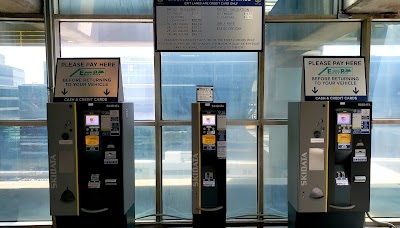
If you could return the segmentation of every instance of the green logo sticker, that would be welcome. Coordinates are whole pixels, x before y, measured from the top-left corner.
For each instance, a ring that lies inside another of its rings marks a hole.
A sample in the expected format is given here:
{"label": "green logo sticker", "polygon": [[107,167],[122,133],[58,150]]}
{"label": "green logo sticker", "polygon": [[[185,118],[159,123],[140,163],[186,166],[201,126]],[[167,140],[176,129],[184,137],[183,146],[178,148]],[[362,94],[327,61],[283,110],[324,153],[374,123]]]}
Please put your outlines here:
{"label": "green logo sticker", "polygon": [[326,76],[341,75],[352,76],[353,74],[353,68],[349,67],[327,67],[323,69],[318,75]]}
{"label": "green logo sticker", "polygon": [[79,68],[68,77],[72,77],[87,76],[105,76],[105,68]]}

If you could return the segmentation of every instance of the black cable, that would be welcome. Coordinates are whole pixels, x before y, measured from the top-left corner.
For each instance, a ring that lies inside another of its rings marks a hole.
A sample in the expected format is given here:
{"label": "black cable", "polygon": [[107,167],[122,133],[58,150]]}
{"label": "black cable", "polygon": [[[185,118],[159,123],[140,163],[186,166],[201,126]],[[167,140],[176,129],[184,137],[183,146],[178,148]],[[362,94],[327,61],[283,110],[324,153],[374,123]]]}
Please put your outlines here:
{"label": "black cable", "polygon": [[172,215],[166,214],[150,214],[148,215],[147,215],[135,218],[135,220],[138,220],[143,219],[149,217],[157,216],[170,217],[182,220],[189,220],[192,218],[186,218]]}
{"label": "black cable", "polygon": [[[237,216],[227,217],[227,219],[239,219],[249,217],[253,217],[251,216],[258,217],[263,217],[264,220],[266,216],[269,219],[285,219],[288,217],[278,215],[268,214],[244,214],[246,215],[241,215]],[[172,215],[166,214],[151,214],[147,215],[135,218],[135,220],[139,220],[150,217],[157,216],[170,217],[182,220],[191,220],[191,218],[186,218]]]}
{"label": "black cable", "polygon": [[262,219],[267,219],[265,218],[263,217],[268,217],[266,218],[269,219],[287,219],[287,217],[278,215],[268,214],[244,214],[246,215],[241,215],[229,217],[226,218],[229,219],[246,219],[248,217],[262,217],[264,218]]}
{"label": "black cable", "polygon": [[376,220],[370,216],[369,212],[366,212],[367,215],[369,219],[373,221],[373,222],[378,224],[380,225],[384,225],[392,228],[396,228],[396,226],[391,223],[387,222],[381,222]]}

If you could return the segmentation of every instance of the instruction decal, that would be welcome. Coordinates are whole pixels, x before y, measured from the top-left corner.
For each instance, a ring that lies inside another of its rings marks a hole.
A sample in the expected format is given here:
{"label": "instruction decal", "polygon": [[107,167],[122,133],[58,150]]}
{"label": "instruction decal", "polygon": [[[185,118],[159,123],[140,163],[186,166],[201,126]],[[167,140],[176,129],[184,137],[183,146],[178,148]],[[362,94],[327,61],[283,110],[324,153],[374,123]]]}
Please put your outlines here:
{"label": "instruction decal", "polygon": [[57,61],[55,82],[54,101],[75,102],[103,102],[118,101],[118,96],[120,84],[120,59],[118,58],[68,58],[61,58]]}
{"label": "instruction decal", "polygon": [[303,57],[304,97],[304,101],[367,101],[367,95],[364,57]]}

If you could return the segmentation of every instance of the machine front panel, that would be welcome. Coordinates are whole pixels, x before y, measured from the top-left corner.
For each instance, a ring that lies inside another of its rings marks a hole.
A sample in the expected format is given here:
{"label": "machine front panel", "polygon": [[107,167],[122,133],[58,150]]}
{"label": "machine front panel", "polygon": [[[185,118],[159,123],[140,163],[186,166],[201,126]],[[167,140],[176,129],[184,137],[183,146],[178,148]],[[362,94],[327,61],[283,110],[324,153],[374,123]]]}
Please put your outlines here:
{"label": "machine front panel", "polygon": [[369,211],[370,187],[371,137],[372,105],[370,102],[331,102],[330,109],[330,115],[335,117],[330,123],[330,127],[336,130],[329,139],[334,143],[330,143],[329,166],[329,210],[334,211]]}
{"label": "machine front panel", "polygon": [[328,114],[327,110],[328,106],[328,102],[308,102],[301,105],[300,139],[302,142],[298,156],[299,165],[298,176],[299,195],[298,198],[298,208],[299,212],[325,212],[327,204],[327,186],[326,182],[327,176],[327,169],[326,165],[328,136],[327,131]]}
{"label": "machine front panel", "polygon": [[194,103],[192,106],[192,137],[193,141],[192,168],[192,201],[193,223],[193,227],[203,227],[207,224],[213,224],[217,226],[224,226],[226,218],[226,107],[225,103]]}
{"label": "machine front panel", "polygon": [[[289,164],[296,164],[288,167],[289,178],[288,188],[297,188],[297,191],[290,191],[289,197],[291,206],[299,213],[317,212],[321,213],[338,212],[356,213],[369,211],[370,197],[371,140],[372,102],[299,102],[299,109],[292,105],[290,111],[299,113],[291,115],[290,123],[294,126],[298,126],[299,134],[288,134],[297,139],[289,139],[288,143],[298,143],[300,146],[291,146],[288,154]],[[292,122],[298,120],[298,125]],[[296,198],[292,195],[297,193]],[[298,202],[293,203],[295,198]]]}
{"label": "machine front panel", "polygon": [[77,160],[76,122],[75,113],[76,108],[75,103],[49,103],[47,105],[48,119],[47,117],[48,135],[49,171],[50,189],[50,214],[54,216],[63,215],[67,215],[71,216],[75,215],[79,215],[79,195],[77,177],[78,175],[76,162]]}
{"label": "machine front panel", "polygon": [[79,154],[78,158],[79,170],[79,187],[81,198],[80,207],[81,213],[98,213],[123,214],[123,179],[122,154],[121,119],[121,109],[117,107],[108,109],[107,104],[96,103],[89,106],[88,104],[79,104],[77,109],[78,135],[78,140]]}

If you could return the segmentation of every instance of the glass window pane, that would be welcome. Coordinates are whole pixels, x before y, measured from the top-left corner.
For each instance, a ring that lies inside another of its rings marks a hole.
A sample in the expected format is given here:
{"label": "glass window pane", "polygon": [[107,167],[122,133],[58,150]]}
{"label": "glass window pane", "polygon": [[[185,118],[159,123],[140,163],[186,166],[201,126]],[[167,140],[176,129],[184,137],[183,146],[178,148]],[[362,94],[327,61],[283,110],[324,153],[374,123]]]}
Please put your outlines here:
{"label": "glass window pane", "polygon": [[227,197],[227,218],[234,218],[235,216],[252,215],[257,214],[257,128],[254,126],[229,126],[227,129]]}
{"label": "glass window pane", "polygon": [[196,102],[196,85],[209,85],[214,86],[214,102],[222,102],[227,103],[227,118],[232,119],[252,119],[256,117],[257,91],[257,83],[258,57],[257,53],[231,52],[233,53],[208,53],[204,52],[192,53],[184,53],[176,52],[172,53],[161,53],[162,113],[163,120],[189,120],[191,117],[191,103]]}
{"label": "glass window pane", "polygon": [[[232,217],[249,214],[255,214],[257,210],[257,165],[256,161],[257,157],[257,140],[255,127],[250,127],[228,126],[227,133],[227,217]],[[167,214],[190,219],[192,218],[191,203],[191,156],[192,152],[191,145],[191,127],[187,126],[168,127],[162,128],[163,156],[163,205],[164,213]]]}
{"label": "glass window pane", "polygon": [[[155,127],[135,126],[134,133],[135,140],[134,145],[135,149],[134,154],[135,152],[135,218],[147,216],[156,213],[155,207],[156,205],[155,198],[156,200],[156,194],[155,167]],[[149,216],[144,218],[149,219]]]}
{"label": "glass window pane", "polygon": [[60,24],[61,47],[61,57],[90,57],[111,57],[121,57],[121,63],[125,101],[134,103],[135,120],[154,120],[155,116],[154,96],[154,60],[153,37],[153,28],[151,23],[103,23],[81,22],[64,22]]}
{"label": "glass window pane", "polygon": [[281,14],[300,14],[317,15],[336,14],[336,12],[333,12],[334,1],[330,0],[317,0],[319,1],[311,0],[265,0],[265,6],[266,14],[274,15]]}
{"label": "glass window pane", "polygon": [[397,201],[400,197],[399,184],[400,186],[400,162],[398,150],[399,146],[399,141],[400,125],[374,125],[372,129],[372,148],[371,152],[372,156],[371,161],[371,186],[370,207],[371,216],[375,217],[400,217],[400,207]]}
{"label": "glass window pane", "polygon": [[400,23],[385,23],[377,22],[372,24],[371,43],[370,83],[370,90],[369,96],[374,105],[373,114],[374,118],[400,118],[400,88],[398,76],[398,72],[400,59],[400,42],[398,38],[398,34],[400,31]]}
{"label": "glass window pane", "polygon": [[303,56],[360,56],[360,38],[361,24],[357,22],[352,23],[266,23],[266,30],[265,69],[265,95],[264,118],[269,119],[287,119],[287,103],[290,101],[300,101],[301,97],[302,64]]}
{"label": "glass window pane", "polygon": [[44,23],[10,22],[0,22],[0,31],[2,35],[0,39],[0,119],[4,120],[33,119],[46,119],[46,104],[48,100],[47,86],[46,63]]}
{"label": "glass window pane", "polygon": [[175,216],[186,219],[192,219],[192,206],[191,202],[192,198],[191,191],[191,165],[192,151],[191,142],[192,138],[190,126],[169,126],[167,127],[162,127],[162,195],[163,213],[166,214]]}
{"label": "glass window pane", "polygon": [[58,0],[59,10],[60,14],[72,14],[107,15],[151,15],[153,6],[153,0],[97,0]]}
{"label": "glass window pane", "polygon": [[48,172],[48,164],[47,127],[0,127],[0,144],[3,148],[0,152],[0,203],[1,207],[0,214],[0,221],[36,221],[51,220],[50,211],[50,202]]}
{"label": "glass window pane", "polygon": [[287,126],[265,126],[264,129],[263,149],[264,161],[264,213],[274,215],[286,217],[288,212],[287,204],[287,170],[287,137],[288,133]]}

